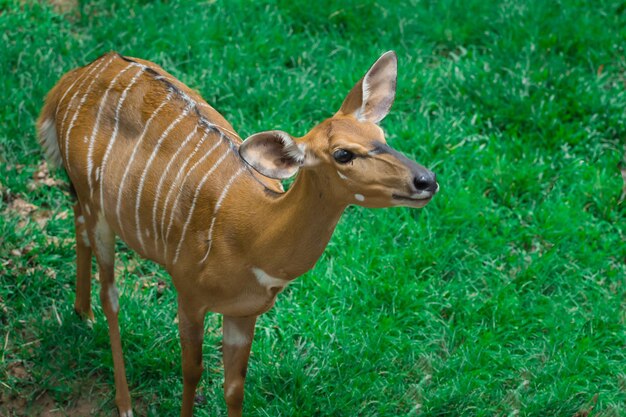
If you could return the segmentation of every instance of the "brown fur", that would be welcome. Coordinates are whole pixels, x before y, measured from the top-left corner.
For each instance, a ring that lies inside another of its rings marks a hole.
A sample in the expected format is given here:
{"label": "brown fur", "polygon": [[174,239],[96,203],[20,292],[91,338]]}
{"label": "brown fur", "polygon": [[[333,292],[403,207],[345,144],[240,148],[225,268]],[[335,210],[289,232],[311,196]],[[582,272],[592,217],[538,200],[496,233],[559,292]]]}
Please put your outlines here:
{"label": "brown fur", "polygon": [[[78,268],[76,310],[83,315],[93,318],[89,297],[91,272],[88,266],[93,252],[98,262],[102,284],[101,298],[109,326],[115,367],[116,401],[121,415],[132,416],[119,334],[113,270],[115,234],[141,255],[167,267],[178,293],[184,383],[182,416],[191,416],[195,389],[201,374],[202,324],[207,311],[224,314],[225,393],[229,416],[241,415],[245,374],[256,317],[271,308],[284,285],[312,268],[326,246],[345,207],[351,203],[380,208],[397,205],[423,206],[431,199],[396,201],[394,195],[414,194],[413,177],[428,170],[391,153],[372,154],[373,144],[385,144],[383,131],[369,120],[357,120],[354,113],[360,107],[362,79],[353,89],[340,112],[321,123],[303,137],[291,139],[304,149],[298,178],[288,192],[280,194],[281,184],[252,170],[237,152],[242,141],[228,122],[196,94],[154,63],[109,53],[86,66],[67,73],[49,93],[38,123],[44,145],[49,145],[52,135],[44,123],[53,122],[61,158],[78,196],[75,211]],[[386,114],[395,94],[395,56],[385,55],[384,63],[374,66],[377,86],[376,101],[364,104],[365,116],[380,120]],[[126,95],[118,121],[118,133],[113,144],[116,108],[133,77],[142,70],[132,62],[146,66]],[[337,164],[332,155],[337,148],[350,150],[360,156],[347,164]],[[189,113],[167,135],[154,155],[159,139],[185,110]],[[254,269],[262,270],[282,285],[267,284],[255,276]],[[281,155],[260,145],[259,149],[271,152],[285,165],[296,164],[286,155]],[[170,99],[146,131],[145,125],[170,94]],[[223,161],[199,189],[198,185],[221,157]],[[204,158],[213,146],[215,150],[190,173],[189,169]],[[102,111],[96,135],[92,137],[100,107]],[[174,182],[184,165],[183,181]],[[184,140],[195,131],[187,145],[181,149]],[[126,171],[125,179],[117,209],[119,191]],[[139,142],[133,164],[129,160]],[[206,134],[204,142],[198,147],[199,138]],[[109,148],[105,170],[102,165]],[[93,80],[90,94],[84,94]],[[241,335],[245,343],[235,343]],[[125,68],[129,69],[110,84]],[[196,103],[185,101],[184,94]],[[192,155],[187,166],[182,162]]]}

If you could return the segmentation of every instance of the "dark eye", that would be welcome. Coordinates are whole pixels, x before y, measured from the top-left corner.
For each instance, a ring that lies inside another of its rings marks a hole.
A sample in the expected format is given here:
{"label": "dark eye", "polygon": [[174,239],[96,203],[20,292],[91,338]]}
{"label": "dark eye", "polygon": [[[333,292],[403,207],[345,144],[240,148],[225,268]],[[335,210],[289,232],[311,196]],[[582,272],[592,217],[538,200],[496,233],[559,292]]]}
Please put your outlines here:
{"label": "dark eye", "polygon": [[347,163],[351,161],[355,158],[355,154],[347,150],[343,149],[337,149],[333,154],[334,159],[338,162],[343,164]]}

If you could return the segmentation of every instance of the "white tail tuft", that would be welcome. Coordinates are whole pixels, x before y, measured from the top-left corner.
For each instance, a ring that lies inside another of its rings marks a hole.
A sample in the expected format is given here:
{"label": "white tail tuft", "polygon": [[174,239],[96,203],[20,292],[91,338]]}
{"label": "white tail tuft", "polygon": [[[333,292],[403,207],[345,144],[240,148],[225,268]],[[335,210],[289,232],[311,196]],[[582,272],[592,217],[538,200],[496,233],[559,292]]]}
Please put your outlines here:
{"label": "white tail tuft", "polygon": [[55,168],[62,167],[62,159],[57,138],[57,134],[54,119],[48,118],[41,123],[39,130],[39,141],[44,151],[47,160],[50,165]]}

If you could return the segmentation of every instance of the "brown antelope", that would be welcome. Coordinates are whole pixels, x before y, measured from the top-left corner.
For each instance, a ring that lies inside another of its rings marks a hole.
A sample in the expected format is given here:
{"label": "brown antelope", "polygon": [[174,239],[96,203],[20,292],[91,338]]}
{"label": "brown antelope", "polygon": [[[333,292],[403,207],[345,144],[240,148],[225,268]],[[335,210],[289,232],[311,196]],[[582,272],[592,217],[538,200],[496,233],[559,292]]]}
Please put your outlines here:
{"label": "brown antelope", "polygon": [[[394,51],[383,54],[348,94],[338,112],[299,138],[277,130],[256,133],[243,142],[228,122],[201,97],[154,63],[110,53],[66,74],[49,93],[38,122],[39,136],[49,160],[65,168],[78,201],[74,204],[77,258],[76,311],[84,317],[93,318],[90,299],[92,253],[96,256],[101,286],[100,297],[108,323],[113,356],[117,406],[122,417],[132,416],[131,401],[126,379],[118,321],[119,302],[114,279],[114,241],[116,234],[142,256],[166,266],[178,293],[179,328],[182,350],[183,394],[181,416],[192,416],[196,386],[202,374],[203,321],[208,310],[223,314],[224,391],[229,417],[242,415],[245,375],[257,317],[273,306],[277,295],[294,279],[312,268],[324,250],[344,209],[351,204],[372,207],[406,206],[419,208],[425,206],[439,189],[434,174],[388,146],[382,129],[377,125],[387,114],[394,100],[398,62]],[[287,193],[279,182],[301,171]]]}

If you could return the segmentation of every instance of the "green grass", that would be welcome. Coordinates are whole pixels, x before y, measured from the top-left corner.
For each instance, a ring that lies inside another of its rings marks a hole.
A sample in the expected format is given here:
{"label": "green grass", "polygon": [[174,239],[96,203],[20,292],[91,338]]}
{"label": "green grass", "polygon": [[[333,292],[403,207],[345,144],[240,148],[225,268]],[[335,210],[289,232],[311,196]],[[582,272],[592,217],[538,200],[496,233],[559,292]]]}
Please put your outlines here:
{"label": "green grass", "polygon": [[[61,16],[42,3],[0,1],[0,92],[0,280],[0,415],[34,416],[50,405],[59,409],[56,415],[114,415],[112,362],[106,325],[94,287],[95,324],[90,328],[73,314],[75,264],[71,200],[66,192],[35,178],[42,156],[35,139],[34,123],[46,93],[63,73],[110,50],[155,61],[201,93],[244,135],[278,127],[299,136],[337,110],[350,87],[382,52],[393,48],[399,55],[398,97],[391,114],[383,123],[391,144],[437,172],[442,192],[424,210],[348,208],[318,265],[280,295],[275,308],[259,319],[246,387],[245,414],[252,416],[519,416],[626,416],[626,208],[621,201],[626,125],[626,4],[623,0],[411,1],[362,5],[355,1],[192,2],[100,1],[81,4],[80,11]],[[137,415],[177,416],[182,391],[174,289],[164,270],[138,257],[119,243],[117,266],[122,308],[120,319],[128,374]],[[220,317],[209,314],[204,348],[205,370],[199,390],[207,399],[197,407],[197,416],[226,415],[221,389]],[[13,211],[18,198],[37,207],[28,214]]]}

